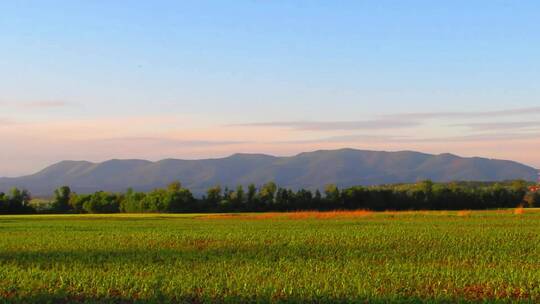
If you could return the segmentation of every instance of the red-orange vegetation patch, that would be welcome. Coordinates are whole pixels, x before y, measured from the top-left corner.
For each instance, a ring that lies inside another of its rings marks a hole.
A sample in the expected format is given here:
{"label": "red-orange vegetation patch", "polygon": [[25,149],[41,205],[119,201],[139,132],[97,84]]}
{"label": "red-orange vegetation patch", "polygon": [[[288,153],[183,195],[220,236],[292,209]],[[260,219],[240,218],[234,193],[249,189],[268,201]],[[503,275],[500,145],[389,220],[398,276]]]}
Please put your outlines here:
{"label": "red-orange vegetation patch", "polygon": [[519,215],[523,214],[525,213],[525,209],[523,207],[519,207],[514,210],[514,214]]}
{"label": "red-orange vegetation patch", "polygon": [[461,210],[457,212],[457,215],[461,217],[467,217],[471,215],[471,211],[469,210]]}
{"label": "red-orange vegetation patch", "polygon": [[386,215],[417,215],[432,216],[437,215],[441,216],[445,216],[449,214],[449,212],[445,210],[441,211],[427,210],[397,210],[399,211],[393,210],[386,210],[382,212],[382,213]]}
{"label": "red-orange vegetation patch", "polygon": [[201,218],[210,219],[244,219],[255,220],[278,219],[298,220],[305,219],[324,219],[347,218],[354,218],[367,216],[372,214],[372,211],[364,210],[350,210],[348,211],[342,210],[336,211],[307,211],[285,212],[274,212],[255,214],[233,214],[211,215],[206,216]]}
{"label": "red-orange vegetation patch", "polygon": [[372,212],[367,210],[350,210],[348,211],[327,211],[323,212],[315,211],[309,211],[293,212],[288,214],[288,219],[299,219],[310,218],[322,219],[345,218],[350,218],[363,217],[372,214]]}

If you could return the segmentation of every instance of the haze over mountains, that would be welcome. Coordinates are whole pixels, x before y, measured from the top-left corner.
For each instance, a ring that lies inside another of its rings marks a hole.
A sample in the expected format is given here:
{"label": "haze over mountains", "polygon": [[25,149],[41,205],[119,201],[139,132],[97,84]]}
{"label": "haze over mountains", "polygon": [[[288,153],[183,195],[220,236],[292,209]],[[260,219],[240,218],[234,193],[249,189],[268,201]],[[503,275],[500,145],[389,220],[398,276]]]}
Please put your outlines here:
{"label": "haze over mountains", "polygon": [[231,187],[253,183],[260,185],[269,181],[274,181],[280,186],[294,189],[303,188],[321,188],[332,183],[342,187],[357,185],[372,185],[392,183],[408,183],[427,178],[437,182],[460,181],[500,181],[514,179],[537,180],[537,170],[517,162],[482,158],[465,158],[450,154],[435,155],[409,151],[389,152],[343,149],[339,150],[325,150],[303,153],[290,157],[278,157],[261,154],[235,154],[226,158],[193,160],[167,159],[155,162],[143,160],[112,160],[101,163],[94,163],[83,161],[64,161],[53,165],[35,174],[16,178],[0,178],[0,191],[6,191],[10,188],[17,187],[28,189],[34,196],[49,196],[58,186],[69,185],[75,192],[86,193],[102,190],[107,191],[125,191],[129,186],[138,191],[146,191],[165,186],[172,181],[177,180],[197,194],[202,194],[211,186],[218,185]]}

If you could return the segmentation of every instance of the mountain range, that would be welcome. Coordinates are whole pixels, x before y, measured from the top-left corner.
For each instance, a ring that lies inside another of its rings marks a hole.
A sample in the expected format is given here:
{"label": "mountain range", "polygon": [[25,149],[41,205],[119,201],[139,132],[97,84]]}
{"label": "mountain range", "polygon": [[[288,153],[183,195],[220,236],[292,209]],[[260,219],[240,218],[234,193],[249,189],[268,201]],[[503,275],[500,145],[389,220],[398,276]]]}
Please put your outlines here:
{"label": "mountain range", "polygon": [[63,161],[46,168],[36,174],[14,178],[0,178],[0,191],[6,191],[10,188],[17,187],[26,189],[36,196],[50,196],[57,187],[67,185],[80,194],[102,190],[107,191],[123,191],[130,187],[138,191],[146,191],[165,186],[172,181],[178,180],[196,194],[200,195],[208,188],[215,185],[231,187],[252,183],[260,185],[269,181],[274,181],[281,186],[294,189],[303,188],[314,189],[323,187],[328,184],[335,184],[341,187],[357,185],[370,185],[413,182],[423,179],[430,179],[437,182],[460,181],[499,181],[515,179],[536,180],[538,171],[531,167],[512,161],[474,157],[470,158],[461,157],[451,154],[442,154],[436,155],[410,151],[390,152],[342,149],[308,152],[289,157],[279,157],[261,154],[235,154],[225,158],[193,160],[167,159],[155,162],[143,160],[111,160],[99,163],[83,161]]}

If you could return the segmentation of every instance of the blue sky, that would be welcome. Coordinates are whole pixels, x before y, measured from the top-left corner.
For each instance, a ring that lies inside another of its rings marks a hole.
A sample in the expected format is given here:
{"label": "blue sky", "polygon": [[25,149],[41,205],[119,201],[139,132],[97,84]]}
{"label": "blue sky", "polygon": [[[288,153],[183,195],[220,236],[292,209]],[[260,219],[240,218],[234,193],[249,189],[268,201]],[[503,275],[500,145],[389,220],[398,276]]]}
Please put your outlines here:
{"label": "blue sky", "polygon": [[[98,161],[110,158],[215,157],[237,152],[260,152],[287,155],[307,150],[346,146],[379,150],[419,149],[431,153],[452,152],[459,154],[513,159],[540,167],[540,158],[529,151],[540,148],[540,85],[540,3],[536,1],[81,1],[3,1],[0,5],[0,134],[12,146],[0,156],[0,176],[25,174],[62,159],[86,159]],[[29,143],[41,146],[40,152],[31,150]],[[420,118],[411,114],[428,113]]]}

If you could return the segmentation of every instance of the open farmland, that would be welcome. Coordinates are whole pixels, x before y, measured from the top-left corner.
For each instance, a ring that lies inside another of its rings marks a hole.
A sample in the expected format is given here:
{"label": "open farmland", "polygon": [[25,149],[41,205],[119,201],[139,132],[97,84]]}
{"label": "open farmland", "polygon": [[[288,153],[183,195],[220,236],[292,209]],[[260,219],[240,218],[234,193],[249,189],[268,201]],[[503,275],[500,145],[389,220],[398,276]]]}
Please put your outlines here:
{"label": "open farmland", "polygon": [[136,215],[70,215],[0,216],[0,302],[189,302],[378,302],[478,302],[540,302],[540,209],[485,211],[384,212],[374,213],[365,211],[320,213],[316,212],[244,214]]}

